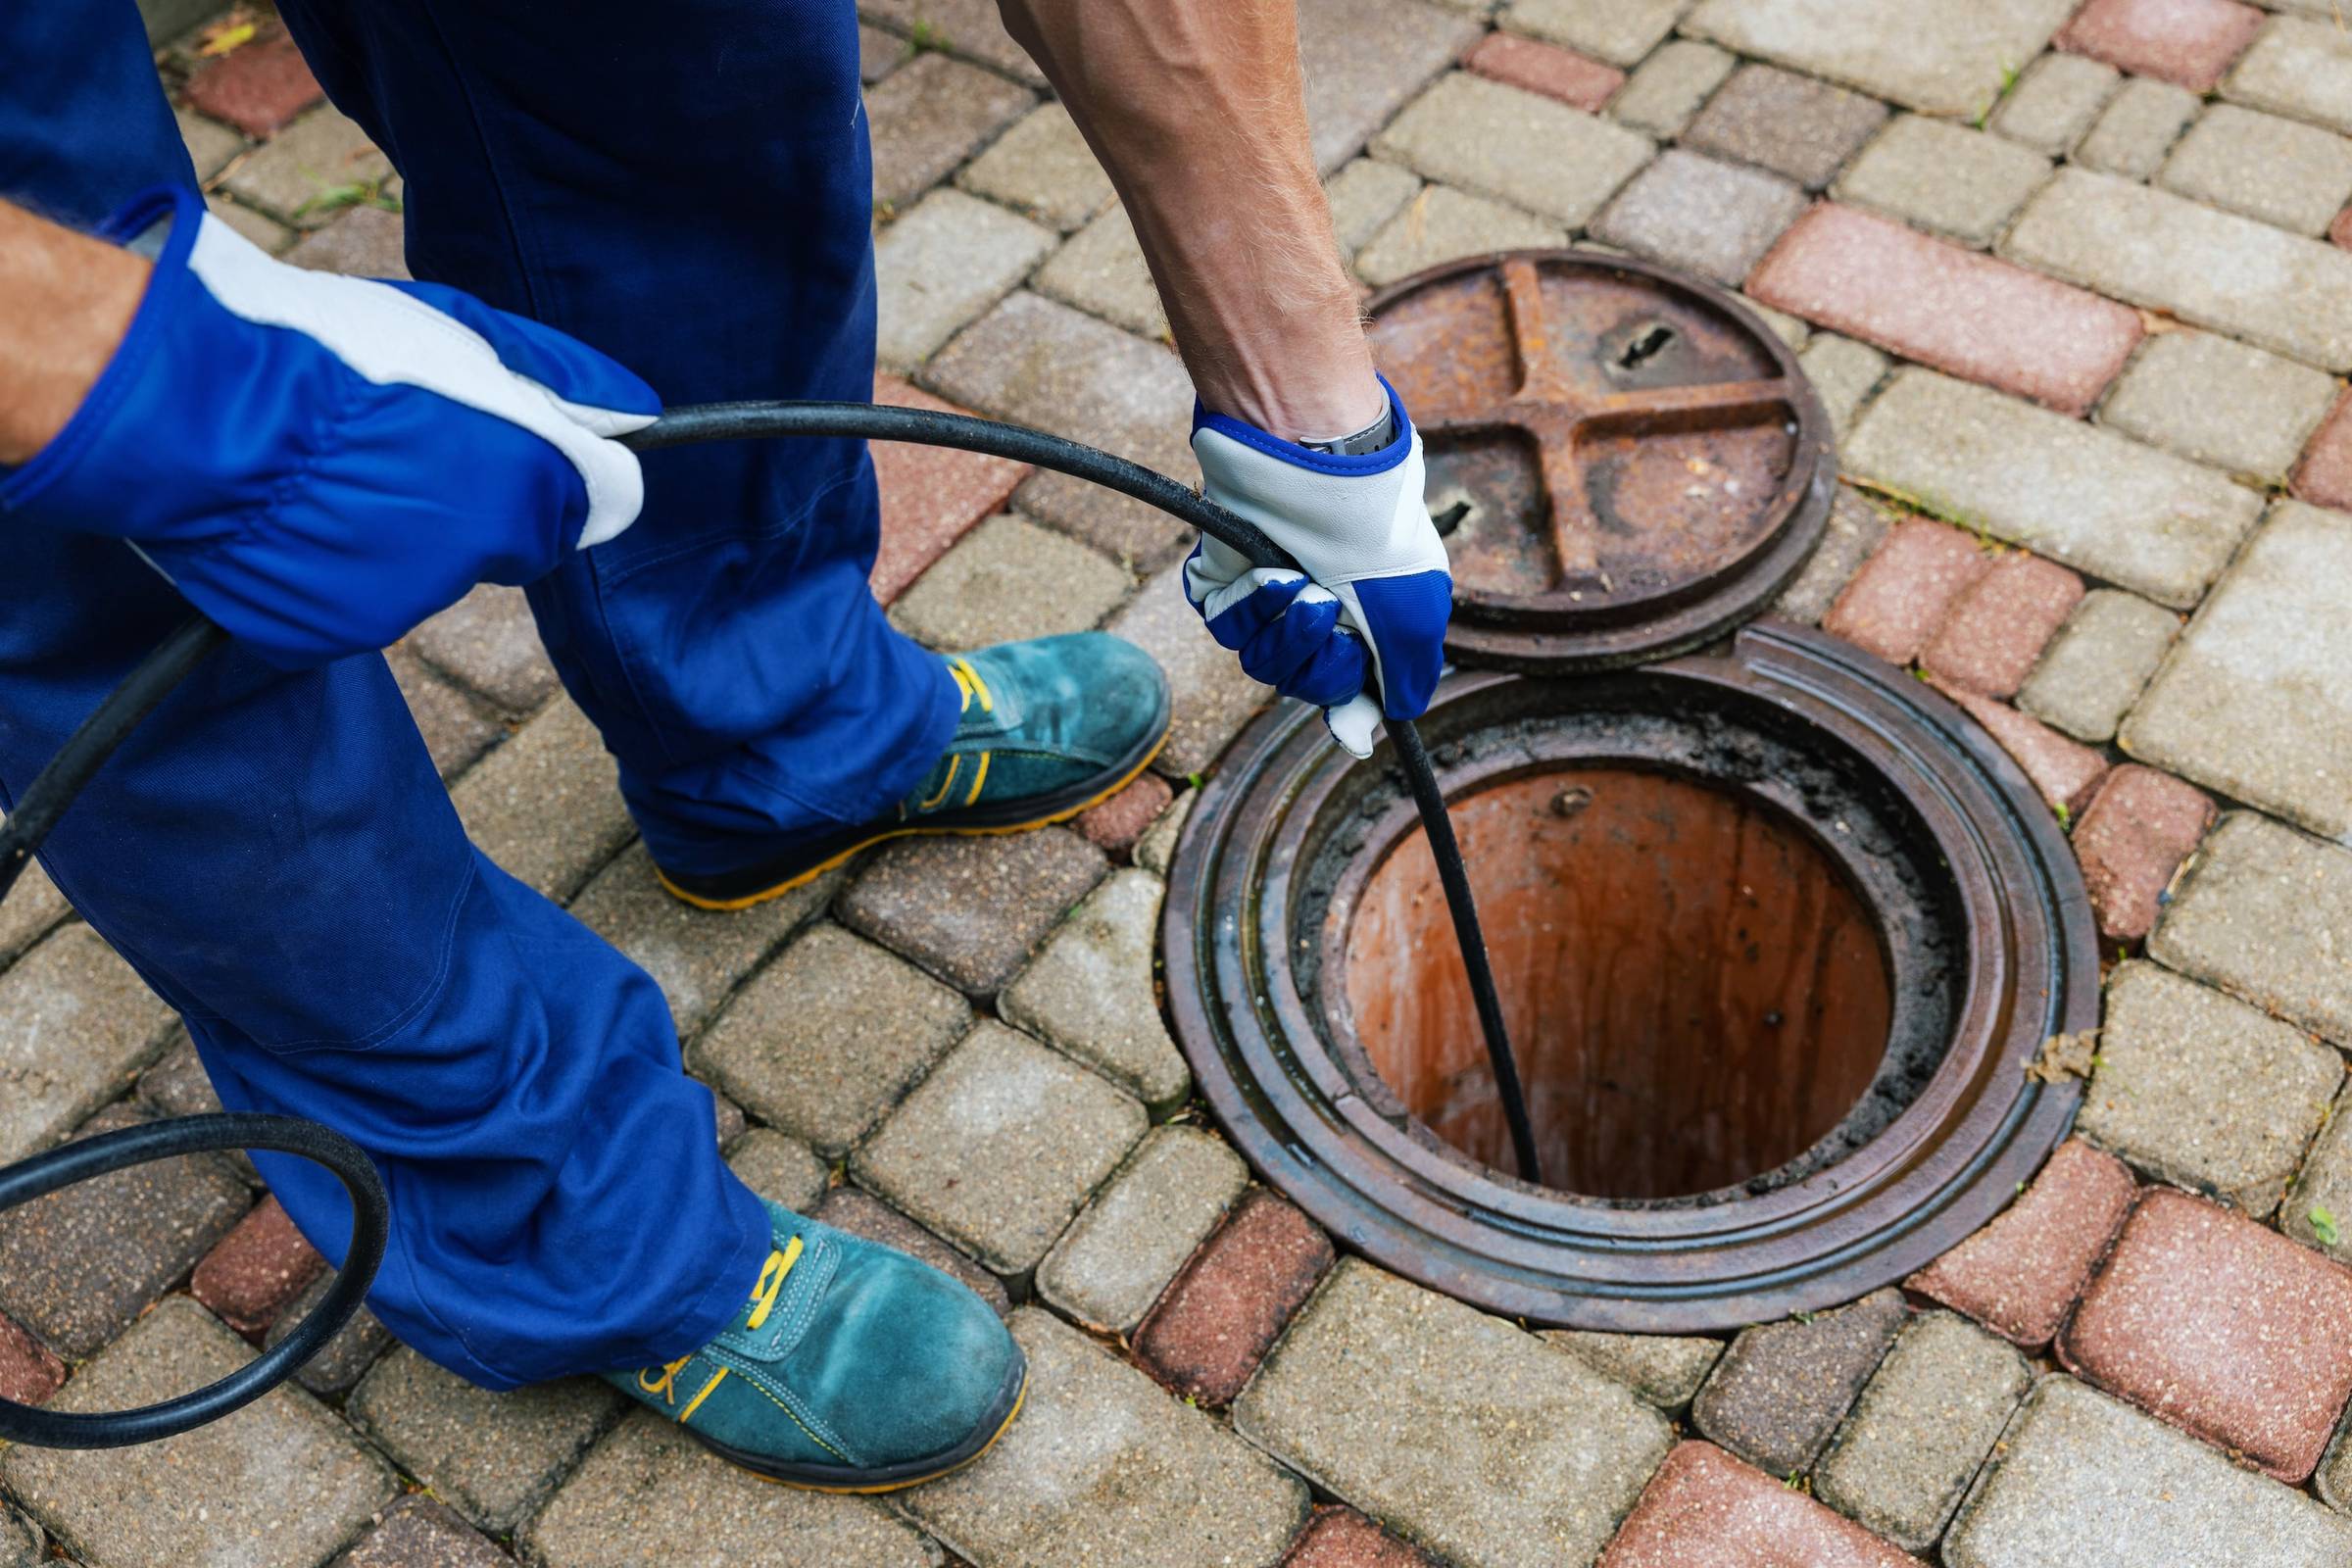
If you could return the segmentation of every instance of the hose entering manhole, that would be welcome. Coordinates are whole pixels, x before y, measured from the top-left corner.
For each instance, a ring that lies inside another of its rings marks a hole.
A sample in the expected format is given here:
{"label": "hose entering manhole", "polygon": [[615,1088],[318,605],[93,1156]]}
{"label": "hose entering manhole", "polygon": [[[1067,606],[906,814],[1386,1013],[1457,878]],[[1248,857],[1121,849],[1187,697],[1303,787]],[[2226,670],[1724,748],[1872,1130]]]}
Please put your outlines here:
{"label": "hose entering manhole", "polygon": [[[281,1115],[220,1114],[160,1120],[63,1146],[0,1170],[0,1212],[68,1186],[140,1163],[186,1154],[243,1149],[289,1152],[322,1164],[342,1180],[353,1203],[352,1239],[336,1283],[318,1306],[279,1345],[212,1385],[156,1404],[111,1413],[66,1413],[0,1399],[0,1441],[59,1448],[110,1448],[163,1439],[225,1416],[267,1393],[322,1348],[363,1301],[385,1249],[390,1211],[380,1179],[359,1146],[320,1124]],[[679,407],[622,441],[639,452],[713,440],[799,437],[858,438],[949,447],[1020,461],[1102,485],[1157,508],[1238,551],[1258,567],[1295,565],[1261,529],[1162,474],[1081,443],[1021,426],[935,411],[847,402],[752,401]],[[59,817],[139,722],[227,638],[213,622],[195,615],[172,632],[97,707],[35,778],[0,830],[0,900],[8,893]],[[1413,722],[1389,719],[1386,728],[1428,837],[1462,956],[1521,1176],[1540,1184],[1535,1141],[1465,867],[1431,760]]]}

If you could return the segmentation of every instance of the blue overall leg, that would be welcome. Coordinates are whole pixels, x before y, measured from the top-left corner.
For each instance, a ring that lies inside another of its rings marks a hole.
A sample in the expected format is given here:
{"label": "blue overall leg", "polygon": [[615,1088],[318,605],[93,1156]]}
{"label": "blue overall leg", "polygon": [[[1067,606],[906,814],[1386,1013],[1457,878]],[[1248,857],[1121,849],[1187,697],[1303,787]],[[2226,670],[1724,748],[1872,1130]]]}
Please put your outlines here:
{"label": "blue overall leg", "polygon": [[[393,1240],[369,1302],[400,1339],[489,1388],[673,1357],[708,1340],[739,1312],[769,1247],[770,1219],[716,1154],[709,1092],[685,1076],[665,1004],[650,979],[569,916],[500,871],[467,843],[382,659],[368,655],[307,674],[282,674],[232,649],[216,657],[141,725],[55,830],[43,861],[78,909],[182,1015],[225,1104],[315,1117],[353,1136],[378,1160],[391,1198]],[[92,221],[145,185],[191,178],[130,0],[78,0],[78,4],[0,6],[0,58],[23,63],[0,97],[0,196],[67,220]],[[187,609],[125,546],[0,520],[9,569],[0,575],[0,795],[12,800],[69,732]],[[300,1160],[261,1154],[261,1169],[308,1236],[336,1258],[349,1236],[340,1185]]]}
{"label": "blue overall leg", "polygon": [[[652,39],[644,7],[615,0],[405,0],[397,5],[283,0],[279,8],[332,97],[367,127],[403,173],[410,269],[563,329],[629,366],[672,405],[748,398],[869,399],[874,360],[870,154],[859,93],[856,14],[850,0],[683,0],[662,8]],[[954,733],[960,701],[942,662],[893,629],[865,586],[878,544],[878,497],[862,441],[792,441],[672,450],[646,459],[646,511],[627,534],[575,560],[529,591],[543,637],[566,686],[618,757],[623,791],[658,864],[691,876],[722,873],[888,811],[924,777]]]}

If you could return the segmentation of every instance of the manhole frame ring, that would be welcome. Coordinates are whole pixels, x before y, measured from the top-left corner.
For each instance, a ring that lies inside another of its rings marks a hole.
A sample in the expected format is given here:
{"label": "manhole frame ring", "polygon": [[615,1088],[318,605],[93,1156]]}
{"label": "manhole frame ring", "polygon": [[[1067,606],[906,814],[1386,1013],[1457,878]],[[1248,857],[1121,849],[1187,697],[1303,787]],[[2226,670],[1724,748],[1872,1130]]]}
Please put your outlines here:
{"label": "manhole frame ring", "polygon": [[[1985,875],[1966,912],[1972,931],[1990,915],[2007,936],[1998,956],[1970,945],[1951,1053],[1914,1102],[1856,1154],[1779,1191],[1699,1207],[1603,1207],[1549,1194],[1421,1147],[1399,1130],[1379,1149],[1346,1115],[1347,1085],[1310,1016],[1319,1004],[1267,979],[1264,898],[1251,894],[1246,934],[1238,899],[1208,926],[1201,916],[1268,849],[1269,827],[1299,792],[1296,768],[1277,777],[1285,753],[1321,747],[1311,713],[1287,704],[1255,720],[1201,791],[1171,865],[1161,943],[1174,1033],[1218,1122],[1259,1175],[1358,1253],[1432,1288],[1510,1317],[1592,1330],[1683,1333],[1718,1331],[1846,1301],[1925,1266],[2001,1210],[2071,1127],[2082,1086],[2032,1083],[2023,1070],[2046,1035],[2096,1026],[2099,993],[2095,929],[2071,847],[2020,769],[1948,702],[1857,651],[1811,629],[1760,621],[1722,650],[1659,665],[1654,672],[1740,682],[1836,732],[1864,755],[1923,762],[1957,803],[1927,811],[1937,843],[1971,847]],[[1636,1284],[1562,1274],[1562,1260],[1611,1264],[1667,1252],[1680,1276]],[[1237,980],[1271,994],[1226,1020],[1217,1001]],[[1515,676],[1456,675],[1441,700]],[[2001,876],[2031,885],[2001,902]],[[1988,971],[2002,981],[1994,996],[1980,981]]]}

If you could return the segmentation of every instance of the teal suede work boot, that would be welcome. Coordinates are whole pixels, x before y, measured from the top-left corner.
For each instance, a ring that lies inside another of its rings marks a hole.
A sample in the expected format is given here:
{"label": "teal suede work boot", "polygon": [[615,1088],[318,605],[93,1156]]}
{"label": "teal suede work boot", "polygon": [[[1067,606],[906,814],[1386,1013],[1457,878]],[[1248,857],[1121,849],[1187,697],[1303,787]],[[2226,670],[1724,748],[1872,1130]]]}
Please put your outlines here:
{"label": "teal suede work boot", "polygon": [[760,1475],[793,1486],[830,1492],[883,1493],[943,1475],[977,1458],[1013,1421],[1025,1391],[1025,1358],[1000,1318],[967,1288],[932,1266],[770,1204],[775,1245],[742,1314],[715,1340],[676,1361],[604,1376],[727,1459]]}
{"label": "teal suede work boot", "polygon": [[1169,730],[1170,697],[1165,677],[1150,655],[1114,636],[1091,631],[1004,644],[945,661],[963,700],[959,725],[947,748],[919,786],[883,816],[810,841],[722,875],[687,876],[657,869],[663,887],[685,902],[707,909],[749,907],[800,886],[869,846],[894,838],[925,834],[1000,834],[1038,828],[1073,816],[1123,789],[1155,757]]}

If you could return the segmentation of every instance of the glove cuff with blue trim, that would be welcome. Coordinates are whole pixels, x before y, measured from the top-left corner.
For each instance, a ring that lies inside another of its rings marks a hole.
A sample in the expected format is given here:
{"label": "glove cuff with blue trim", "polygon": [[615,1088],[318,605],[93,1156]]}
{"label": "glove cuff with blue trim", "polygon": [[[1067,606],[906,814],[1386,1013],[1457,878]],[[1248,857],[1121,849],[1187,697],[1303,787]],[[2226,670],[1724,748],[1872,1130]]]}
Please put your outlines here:
{"label": "glove cuff with blue trim", "polygon": [[1401,403],[1387,381],[1397,432],[1387,448],[1358,456],[1333,455],[1289,442],[1229,416],[1197,411],[1192,440],[1204,476],[1203,494],[1258,526],[1297,562],[1300,571],[1254,567],[1217,541],[1204,539],[1185,566],[1187,593],[1220,642],[1238,651],[1249,673],[1284,692],[1323,707],[1336,738],[1358,756],[1369,754],[1375,717],[1413,718],[1426,710],[1442,670],[1451,584],[1446,552],[1427,512],[1421,440]]}

